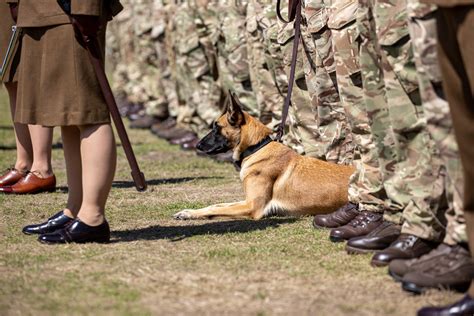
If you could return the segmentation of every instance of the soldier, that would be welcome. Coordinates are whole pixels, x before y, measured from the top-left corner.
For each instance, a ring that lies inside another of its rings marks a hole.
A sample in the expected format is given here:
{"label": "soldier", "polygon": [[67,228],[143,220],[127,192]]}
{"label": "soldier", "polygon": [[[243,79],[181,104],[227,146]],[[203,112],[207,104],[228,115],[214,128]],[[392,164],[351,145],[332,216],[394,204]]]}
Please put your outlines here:
{"label": "soldier", "polygon": [[246,34],[246,26],[245,24],[248,1],[227,1],[219,1],[216,6],[220,32],[217,44],[219,81],[221,86],[224,91],[232,90],[234,92],[250,114],[257,117],[259,116],[256,97],[250,78],[249,57]]}
{"label": "soldier", "polygon": [[390,271],[392,275],[403,282],[403,288],[409,291],[418,293],[427,288],[444,288],[468,286],[474,274],[474,265],[467,247],[467,239],[464,216],[462,208],[463,185],[462,168],[449,110],[449,105],[443,98],[442,81],[435,47],[437,38],[435,16],[437,9],[435,5],[422,4],[417,0],[408,0],[409,25],[413,43],[415,60],[420,84],[420,90],[429,130],[435,141],[443,159],[443,170],[446,174],[444,189],[448,206],[445,212],[447,223],[445,236],[442,243],[434,250],[418,259],[408,260],[396,260],[390,264]]}
{"label": "soldier", "polygon": [[[443,76],[443,84],[450,107],[464,172],[464,202],[463,206],[471,257],[474,253],[474,242],[473,189],[474,170],[471,165],[473,157],[472,150],[473,120],[474,88],[474,65],[471,57],[473,53],[473,46],[472,42],[474,23],[474,1],[457,1],[427,0],[423,2],[440,5],[440,9],[437,18],[437,28],[439,36],[438,45],[439,59]],[[441,307],[427,307],[420,310],[417,314],[422,316],[435,315],[474,315],[474,283],[471,282],[467,295],[459,301],[449,306]],[[438,271],[444,270],[444,264],[442,269],[425,269],[429,278],[436,277]],[[451,264],[457,263],[450,260]],[[474,279],[472,273],[470,279]]]}
{"label": "soldier", "polygon": [[185,148],[194,149],[200,137],[208,132],[208,128],[220,111],[219,106],[220,97],[216,97],[216,93],[220,93],[214,83],[215,81],[207,57],[205,47],[201,42],[200,36],[206,37],[207,24],[200,22],[200,18],[198,14],[198,5],[193,1],[186,1],[179,5],[179,8],[175,15],[175,25],[176,29],[174,35],[176,39],[175,45],[176,53],[176,77],[178,84],[178,94],[181,103],[179,107],[177,120],[179,125],[186,126],[192,130],[171,141],[172,144],[183,145]]}
{"label": "soldier", "polygon": [[134,0],[134,5],[132,6],[133,16],[133,27],[134,33],[132,39],[134,43],[134,60],[138,70],[136,73],[137,77],[134,81],[134,94],[136,103],[142,103],[145,109],[141,116],[135,120],[130,125],[131,128],[149,129],[153,124],[158,123],[166,119],[169,115],[168,108],[168,104],[162,80],[159,80],[159,70],[158,66],[159,58],[155,46],[155,39],[152,31],[154,27],[154,13],[155,5],[154,1],[148,0]]}
{"label": "soldier", "polygon": [[[61,126],[69,191],[66,209],[52,216],[46,223],[26,226],[22,231],[26,234],[40,234],[39,241],[44,243],[93,242],[108,242],[110,238],[110,229],[105,217],[105,206],[115,173],[116,157],[116,147],[108,109],[86,47],[87,39],[98,40],[103,48],[105,41],[105,31],[107,20],[120,11],[122,7],[118,1],[91,0],[77,2],[72,0],[71,17],[67,15],[55,0],[42,1],[22,0],[19,5],[18,25],[23,28],[23,35],[19,75],[18,96],[15,121],[26,124],[39,124],[45,126]],[[54,97],[43,92],[54,91]]]}
{"label": "soldier", "polygon": [[[328,16],[328,8],[323,1],[302,1],[304,19],[301,25],[302,38],[298,51],[298,60],[296,68],[295,84],[292,99],[293,110],[290,117],[296,126],[298,130],[294,138],[300,138],[305,153],[311,156],[330,161],[342,163],[352,163],[352,149],[350,129],[346,121],[344,112],[341,106],[337,86],[335,68],[331,38],[331,31],[327,28]],[[289,72],[293,45],[294,30],[292,24],[281,23],[279,38],[280,43],[284,52],[284,56],[286,71]]]}
{"label": "soldier", "polygon": [[259,117],[262,122],[272,128],[279,122],[281,118],[280,114],[284,100],[284,94],[286,90],[287,78],[283,68],[275,54],[281,54],[276,38],[277,19],[273,2],[272,1],[262,0],[252,0],[248,2],[246,21],[246,36],[250,77],[252,88],[255,93]]}
{"label": "soldier", "polygon": [[[0,177],[0,192],[17,194],[36,193],[49,191],[55,189],[56,179],[52,169],[51,160],[51,153],[53,130],[49,128],[38,125],[30,125],[18,123],[14,123],[17,157],[14,166],[6,171]],[[14,55],[11,63],[8,67],[3,83],[7,89],[10,101],[10,108],[13,118],[16,109],[17,85],[18,76],[17,71],[20,55],[19,49]],[[10,6],[4,2],[0,4],[0,16],[2,16],[0,23],[0,62],[2,62],[8,46],[14,22],[10,14]],[[11,2],[12,13],[16,17],[17,3]]]}
{"label": "soldier", "polygon": [[[419,93],[417,78],[415,72],[412,48],[407,27],[406,2],[398,2],[359,1],[358,25],[362,43],[360,58],[365,102],[371,129],[378,150],[380,170],[383,176],[383,192],[387,197],[379,196],[385,202],[367,214],[370,205],[358,204],[363,212],[357,215],[349,224],[332,230],[330,237],[337,240],[361,236],[350,240],[347,245],[350,252],[363,252],[379,250],[372,259],[372,265],[382,266],[397,258],[416,258],[432,250],[441,239],[443,229],[437,216],[441,208],[444,176],[441,172],[441,163],[433,141],[427,130]],[[400,236],[394,225],[403,224]],[[349,220],[356,213],[352,211],[342,222]],[[341,213],[347,213],[347,208],[342,208]]]}

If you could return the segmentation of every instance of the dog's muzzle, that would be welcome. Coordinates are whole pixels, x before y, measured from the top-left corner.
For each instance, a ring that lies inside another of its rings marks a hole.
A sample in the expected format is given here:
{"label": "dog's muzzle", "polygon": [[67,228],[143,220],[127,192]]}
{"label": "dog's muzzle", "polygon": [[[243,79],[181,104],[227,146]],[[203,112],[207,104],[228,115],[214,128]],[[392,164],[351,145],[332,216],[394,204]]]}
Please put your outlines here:
{"label": "dog's muzzle", "polygon": [[229,142],[225,137],[213,129],[209,134],[207,134],[204,138],[200,140],[196,147],[199,150],[209,155],[213,155],[226,152],[231,149]]}

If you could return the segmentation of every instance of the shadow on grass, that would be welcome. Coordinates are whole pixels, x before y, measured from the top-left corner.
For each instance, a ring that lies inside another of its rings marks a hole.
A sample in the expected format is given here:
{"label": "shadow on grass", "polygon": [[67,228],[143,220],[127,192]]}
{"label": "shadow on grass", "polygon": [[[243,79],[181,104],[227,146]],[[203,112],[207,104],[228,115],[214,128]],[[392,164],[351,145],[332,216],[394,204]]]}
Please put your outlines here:
{"label": "shadow on grass", "polygon": [[[146,180],[148,186],[168,184],[175,184],[188,182],[196,180],[222,179],[225,177],[217,176],[208,177],[206,176],[200,176],[198,177],[190,177],[172,178],[158,179]],[[135,186],[134,181],[114,181],[112,185],[113,188],[134,188]],[[62,193],[68,193],[68,186],[60,186],[55,189]]]}
{"label": "shadow on grass", "polygon": [[0,130],[13,130],[13,125],[7,125],[9,126],[5,125],[0,125]]}
{"label": "shadow on grass", "polygon": [[213,222],[199,225],[179,226],[151,226],[137,229],[112,232],[113,242],[130,242],[140,240],[151,240],[170,239],[171,242],[180,241],[186,238],[201,235],[221,235],[229,233],[245,233],[279,227],[280,225],[293,223],[299,219],[296,218],[269,218],[256,221],[252,220],[237,220]]}

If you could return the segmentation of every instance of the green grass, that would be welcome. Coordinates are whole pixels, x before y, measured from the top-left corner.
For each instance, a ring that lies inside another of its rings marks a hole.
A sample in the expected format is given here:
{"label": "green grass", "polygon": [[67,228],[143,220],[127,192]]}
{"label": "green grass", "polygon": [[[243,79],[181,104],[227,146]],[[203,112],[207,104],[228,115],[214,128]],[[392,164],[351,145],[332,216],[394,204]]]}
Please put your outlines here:
{"label": "green grass", "polygon": [[[72,245],[51,246],[39,244],[34,237],[22,235],[21,229],[24,225],[41,221],[62,208],[67,196],[63,189],[55,193],[26,196],[0,196],[0,315],[224,315],[413,315],[422,305],[447,303],[458,298],[460,294],[434,291],[423,296],[415,297],[402,292],[399,284],[393,282],[385,269],[374,269],[369,266],[370,256],[350,256],[345,253],[343,244],[333,244],[328,239],[328,231],[311,229],[311,218],[272,218],[259,221],[174,221],[171,215],[184,208],[202,207],[212,203],[235,201],[243,197],[238,175],[231,165],[218,163],[171,146],[146,131],[129,131],[140,164],[150,184],[148,192],[139,193],[134,190],[125,158],[120,148],[117,173],[107,208],[107,216],[112,228],[112,243],[105,245]],[[0,90],[0,147],[0,167],[5,168],[13,164],[15,159],[14,138],[5,91]],[[61,188],[66,186],[62,149],[53,149],[53,165]],[[60,143],[60,136],[56,130],[54,141]]]}

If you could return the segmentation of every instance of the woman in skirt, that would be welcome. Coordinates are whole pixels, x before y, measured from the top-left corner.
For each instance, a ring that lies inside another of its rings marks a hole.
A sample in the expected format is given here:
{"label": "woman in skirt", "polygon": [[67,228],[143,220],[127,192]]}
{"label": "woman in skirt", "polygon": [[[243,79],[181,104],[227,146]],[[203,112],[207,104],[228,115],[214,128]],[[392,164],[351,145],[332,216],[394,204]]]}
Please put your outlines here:
{"label": "woman in skirt", "polygon": [[[109,226],[105,218],[105,206],[111,187],[114,176],[116,163],[116,147],[108,109],[86,49],[76,32],[78,28],[98,37],[104,49],[106,23],[113,13],[118,13],[120,6],[119,1],[89,0],[71,0],[71,15],[65,14],[56,0],[21,0],[19,6],[18,25],[23,28],[22,57],[19,69],[19,79],[17,105],[14,121],[26,124],[35,124],[52,127],[57,126],[61,127],[66,165],[68,188],[68,198],[66,207],[47,221],[37,225],[26,226],[22,231],[27,234],[40,234],[39,241],[44,243],[95,242],[107,242],[110,238]],[[76,21],[75,25],[71,24],[71,16]]]}
{"label": "woman in skirt", "polygon": [[[35,125],[31,125],[16,123],[14,125],[16,144],[16,153],[17,155],[15,164],[0,175],[0,192],[19,194],[36,193],[55,190],[56,179],[53,173],[51,163],[51,149],[53,133],[52,128]],[[0,2],[0,63],[2,63],[7,51],[12,31],[12,27],[15,23],[17,4],[13,3],[10,5],[4,2]],[[10,106],[13,116],[16,108],[16,102],[18,71],[17,71],[20,58],[20,52],[18,48],[11,62],[7,67],[6,73],[2,82],[8,91]]]}

